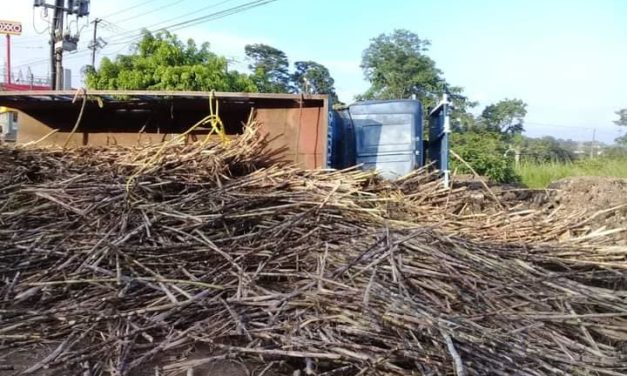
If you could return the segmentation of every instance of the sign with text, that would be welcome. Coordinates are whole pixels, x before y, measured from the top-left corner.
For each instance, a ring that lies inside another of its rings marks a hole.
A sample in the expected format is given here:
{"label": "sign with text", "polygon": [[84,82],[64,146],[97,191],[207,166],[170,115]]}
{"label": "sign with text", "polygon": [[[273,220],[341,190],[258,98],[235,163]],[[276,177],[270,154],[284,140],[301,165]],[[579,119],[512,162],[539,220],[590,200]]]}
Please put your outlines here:
{"label": "sign with text", "polygon": [[22,26],[21,22],[2,20],[0,20],[0,34],[21,35],[22,31]]}

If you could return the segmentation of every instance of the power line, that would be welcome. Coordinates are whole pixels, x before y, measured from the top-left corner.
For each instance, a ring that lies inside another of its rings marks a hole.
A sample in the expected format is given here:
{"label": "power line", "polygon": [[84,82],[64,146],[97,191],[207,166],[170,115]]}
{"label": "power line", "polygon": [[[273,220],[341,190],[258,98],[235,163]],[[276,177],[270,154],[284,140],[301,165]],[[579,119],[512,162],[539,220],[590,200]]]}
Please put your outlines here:
{"label": "power line", "polygon": [[43,49],[46,47],[42,46],[12,46],[13,49]]}
{"label": "power line", "polygon": [[[150,30],[155,28],[159,28],[159,30],[164,30],[170,28],[162,26],[170,22],[184,18],[190,16],[195,16],[204,11],[215,8],[222,5],[235,1],[236,0],[224,0],[217,3],[212,4],[195,10],[191,12],[185,13],[178,16],[173,17],[145,27],[135,29],[117,36],[113,38],[114,40],[123,39],[135,39],[138,33],[141,33],[144,29]],[[240,6],[258,2],[261,0],[251,1],[251,2],[240,5]],[[233,9],[238,7],[228,8],[227,10]],[[213,13],[209,15],[216,14]]]}
{"label": "power line", "polygon": [[[197,17],[193,19],[184,21],[178,23],[153,30],[153,32],[164,31],[168,31],[173,32],[201,24],[205,22],[219,19],[261,6],[277,1],[278,0],[255,0],[241,5],[217,12],[212,13],[208,15]],[[143,36],[139,35],[111,43],[112,45],[127,44],[139,40]]]}
{"label": "power line", "polygon": [[[255,0],[230,8],[217,12],[212,13],[189,20],[180,22],[169,26],[161,27],[154,31],[167,30],[174,31],[183,29],[187,27],[194,26],[209,21],[225,17],[230,15],[235,14],[276,1],[277,0]],[[124,44],[129,44],[136,40],[141,39],[141,35],[135,35],[144,30],[158,27],[172,21],[191,15],[196,15],[201,11],[213,8],[233,1],[235,0],[224,0],[198,9],[194,11],[171,18],[146,27],[139,28],[119,35],[110,39],[110,46]],[[16,65],[16,67],[31,65],[36,65],[49,61],[46,59],[38,59]],[[146,3],[144,2],[131,7],[126,8],[114,13],[120,13],[125,10],[136,8]],[[85,50],[72,55],[75,57],[80,54],[86,54]],[[191,22],[192,24],[184,26]]]}
{"label": "power line", "polygon": [[204,23],[205,21],[209,21],[219,19],[231,15],[243,12],[247,10],[269,4],[277,0],[258,0],[256,1],[252,1],[248,3],[219,12],[205,16],[198,17],[194,19],[169,26],[162,29],[172,30],[174,31]]}
{"label": "power line", "polygon": [[[206,22],[222,18],[249,10],[258,7],[277,1],[278,0],[255,0],[223,10],[205,15],[164,27],[161,27],[153,31],[159,31],[163,30],[174,31],[180,30]],[[124,44],[129,44],[137,40],[141,39],[141,35],[131,37],[113,38],[113,42],[109,43],[109,46]],[[184,15],[169,19],[147,27],[152,28],[185,16],[198,13],[198,11],[188,13]],[[91,51],[85,50],[76,53],[67,57],[66,59],[73,59],[86,56]],[[41,63],[47,63],[48,59],[42,59],[24,63],[16,66],[17,67],[32,65],[37,65]],[[232,1],[234,0],[225,0],[213,5],[201,8],[206,10]],[[128,34],[139,32],[147,28],[142,28],[129,32]]]}
{"label": "power line", "polygon": [[126,12],[137,8],[147,4],[152,3],[155,1],[153,0],[142,0],[144,1],[140,1],[134,5],[119,10],[103,16],[100,18],[110,18],[115,15],[121,14]]}
{"label": "power line", "polygon": [[594,126],[578,126],[559,124],[545,123],[539,122],[525,121],[525,124],[528,125],[544,126],[561,128],[578,129],[590,129],[588,130],[594,129]]}
{"label": "power line", "polygon": [[[597,125],[593,126],[594,125],[579,126],[573,125],[557,124],[538,122],[531,122],[525,121],[524,125],[529,125],[536,126],[556,128],[573,129],[585,131],[590,131],[596,129],[597,133],[601,133],[608,134],[615,133],[614,131],[607,129],[599,129],[599,125],[605,124],[605,122],[601,122]],[[618,128],[615,132],[621,132]]]}
{"label": "power line", "polygon": [[[113,18],[115,22],[113,22],[109,19],[104,19],[105,17],[108,18],[113,14],[98,17],[103,20],[103,25],[104,29],[110,30],[112,34],[105,35],[104,38],[111,38],[114,34],[116,39],[122,35],[135,33],[125,28],[120,26],[119,24],[131,20],[135,20],[144,16],[155,13],[164,9],[165,9],[179,4],[187,0],[177,0],[155,8],[146,10],[139,13],[119,20],[114,17]],[[135,9],[145,4],[146,3],[140,3],[133,7],[125,8],[129,10]],[[121,11],[112,14],[122,13]]]}
{"label": "power line", "polygon": [[156,8],[149,11],[138,14],[125,18],[121,20],[116,20],[116,23],[122,23],[127,21],[130,20],[142,17],[159,11],[179,4],[187,0],[178,0],[162,6]]}
{"label": "power line", "polygon": [[43,16],[44,13],[43,13],[45,9],[42,9],[40,14],[40,18],[43,20],[45,20],[48,26],[42,31],[39,31],[36,26],[35,17],[35,12],[33,9],[32,22],[33,30],[38,34],[42,35],[43,34],[47,33],[49,30],[50,24]]}

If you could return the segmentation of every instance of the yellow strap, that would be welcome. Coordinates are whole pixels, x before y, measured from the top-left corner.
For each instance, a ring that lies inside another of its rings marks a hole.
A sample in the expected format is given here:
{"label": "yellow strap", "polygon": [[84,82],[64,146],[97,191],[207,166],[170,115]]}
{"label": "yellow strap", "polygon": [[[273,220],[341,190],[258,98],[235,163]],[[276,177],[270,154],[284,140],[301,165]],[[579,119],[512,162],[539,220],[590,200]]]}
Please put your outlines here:
{"label": "yellow strap", "polygon": [[206,137],[201,144],[202,147],[210,141],[210,136],[214,134],[219,136],[222,143],[227,145],[230,141],[226,134],[224,124],[219,116],[219,103],[216,98],[215,109],[215,113],[213,104],[214,94],[212,91],[209,96],[209,106],[210,114],[192,126],[186,131],[180,134],[168,141],[163,143],[161,146],[152,157],[145,161],[140,166],[127,181],[126,186],[127,192],[130,192],[131,185],[140,174],[157,164],[164,150],[170,145],[178,142],[182,140],[197,128],[209,124],[211,128]]}

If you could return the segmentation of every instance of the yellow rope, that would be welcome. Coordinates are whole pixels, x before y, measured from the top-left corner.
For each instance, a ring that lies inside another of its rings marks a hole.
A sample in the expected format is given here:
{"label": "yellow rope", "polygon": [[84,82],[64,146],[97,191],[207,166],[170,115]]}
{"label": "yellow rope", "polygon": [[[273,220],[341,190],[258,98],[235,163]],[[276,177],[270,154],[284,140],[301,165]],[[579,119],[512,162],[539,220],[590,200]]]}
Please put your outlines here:
{"label": "yellow rope", "polygon": [[[218,135],[223,143],[226,144],[230,141],[226,135],[224,124],[219,116],[219,102],[214,97],[214,93],[212,91],[209,96],[209,106],[210,114],[192,126],[187,130],[168,141],[163,143],[153,156],[142,164],[128,179],[126,185],[126,191],[129,192],[132,184],[139,175],[155,165],[165,149],[172,144],[173,144],[185,139],[189,134],[199,127],[210,124],[211,128],[209,132],[201,144],[201,147],[207,144],[210,140],[210,136],[214,134]],[[216,103],[215,114],[213,103],[214,98]]]}
{"label": "yellow rope", "polygon": [[87,94],[85,89],[79,88],[76,92],[74,97],[72,103],[75,103],[79,95],[82,94],[82,102],[79,114],[77,119],[73,128],[67,137],[65,142],[63,146],[63,150],[67,147],[72,137],[77,130],[81,122],[86,105],[87,101]]}
{"label": "yellow rope", "polygon": [[[225,127],[219,115],[219,101],[214,98],[214,92],[212,91],[209,96],[210,123],[211,128],[205,139],[202,143],[204,145],[209,142],[211,135],[218,135],[222,143],[227,144],[229,140],[226,134]],[[215,99],[215,113],[213,102]]]}
{"label": "yellow rope", "polygon": [[60,130],[56,129],[54,129],[39,139],[37,140],[28,142],[21,145],[21,147],[29,147],[37,144],[45,140],[54,134],[55,134]]}

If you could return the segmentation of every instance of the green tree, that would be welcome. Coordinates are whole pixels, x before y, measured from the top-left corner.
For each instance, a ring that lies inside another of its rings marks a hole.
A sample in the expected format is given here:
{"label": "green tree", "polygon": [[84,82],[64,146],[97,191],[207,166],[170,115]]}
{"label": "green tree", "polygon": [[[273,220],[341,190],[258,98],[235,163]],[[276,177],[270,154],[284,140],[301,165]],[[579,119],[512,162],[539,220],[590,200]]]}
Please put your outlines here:
{"label": "green tree", "polygon": [[415,94],[426,108],[436,103],[434,97],[442,93],[446,84],[442,77],[442,73],[436,66],[435,61],[425,54],[428,50],[430,42],[407,30],[396,30],[390,34],[382,34],[372,40],[368,48],[364,51],[361,64],[365,77],[371,86],[360,98],[365,99],[405,99]]}
{"label": "green tree", "polygon": [[292,75],[292,81],[299,92],[313,94],[328,94],[334,103],[338,103],[339,101],[334,88],[334,80],[331,76],[329,70],[323,65],[313,61],[299,61],[295,63],[295,71]]}
{"label": "green tree", "polygon": [[[616,111],[616,115],[619,117],[618,120],[614,121],[615,124],[619,126],[623,126],[627,127],[627,107],[626,109],[622,109],[618,111]],[[615,139],[615,142],[620,145],[624,145],[627,146],[627,134],[624,135],[619,137]]]}
{"label": "green tree", "polygon": [[519,134],[524,131],[524,118],[527,114],[526,103],[519,99],[505,99],[493,104],[487,106],[483,111],[481,115],[481,122],[484,128],[493,132],[501,132],[507,135]]}
{"label": "green tree", "polygon": [[245,45],[245,53],[247,57],[251,62],[249,68],[253,73],[252,77],[261,92],[276,93],[287,93],[291,92],[289,68],[289,60],[284,52],[271,46],[263,44]]}
{"label": "green tree", "polygon": [[253,92],[257,91],[257,87],[248,75],[227,69],[227,60],[209,51],[209,43],[203,43],[199,48],[191,39],[184,43],[179,40],[174,34],[167,32],[160,32],[153,34],[144,30],[142,38],[134,48],[133,54],[127,55],[119,55],[113,60],[106,58],[102,59],[99,69],[87,71],[87,87],[95,89],[151,90],[197,90],[236,91]]}
{"label": "green tree", "polygon": [[627,108],[626,108],[624,109],[623,109],[616,111],[616,115],[620,118],[618,120],[614,121],[615,124],[621,126],[627,126]]}
{"label": "green tree", "polygon": [[429,41],[420,38],[417,34],[401,29],[388,34],[382,34],[372,39],[368,48],[363,52],[361,65],[366,79],[370,82],[371,86],[365,93],[356,98],[361,100],[382,99],[406,99],[414,95],[423,105],[426,120],[429,109],[434,107],[439,101],[443,93],[448,92],[453,106],[452,127],[459,130],[474,125],[474,117],[467,110],[477,104],[463,95],[463,88],[449,85],[442,76],[442,72],[436,67],[436,63],[426,54],[430,45]]}
{"label": "green tree", "polygon": [[449,95],[449,100],[452,104],[451,118],[451,127],[454,132],[462,132],[472,130],[476,130],[480,128],[479,121],[475,115],[470,112],[470,109],[477,106],[479,102],[472,101],[467,97],[463,95],[463,89],[460,87],[455,86],[451,87],[447,87],[446,91]]}
{"label": "green tree", "polygon": [[478,120],[476,116],[466,110],[460,111],[454,108],[452,112],[450,117],[451,127],[453,132],[463,132],[477,130],[479,129]]}
{"label": "green tree", "polygon": [[524,160],[538,163],[555,162],[572,162],[576,157],[573,151],[569,150],[566,145],[565,141],[549,136],[545,136],[541,138],[533,138],[523,137],[523,146],[522,151]]}

